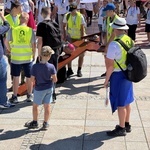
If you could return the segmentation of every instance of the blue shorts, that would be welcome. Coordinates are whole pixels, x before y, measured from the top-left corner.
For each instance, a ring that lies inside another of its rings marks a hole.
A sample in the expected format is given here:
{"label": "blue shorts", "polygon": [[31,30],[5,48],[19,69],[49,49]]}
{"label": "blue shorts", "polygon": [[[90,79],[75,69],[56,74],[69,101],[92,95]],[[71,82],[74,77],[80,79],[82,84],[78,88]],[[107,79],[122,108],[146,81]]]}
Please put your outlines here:
{"label": "blue shorts", "polygon": [[11,74],[12,76],[16,76],[16,77],[20,76],[20,73],[23,68],[25,76],[25,77],[30,78],[31,76],[31,74],[32,62],[24,64],[15,64],[11,63]]}
{"label": "blue shorts", "polygon": [[42,103],[45,104],[50,104],[52,101],[53,88],[50,88],[45,90],[39,91],[38,91],[34,89],[34,96],[33,103],[38,104],[36,105],[41,105]]}

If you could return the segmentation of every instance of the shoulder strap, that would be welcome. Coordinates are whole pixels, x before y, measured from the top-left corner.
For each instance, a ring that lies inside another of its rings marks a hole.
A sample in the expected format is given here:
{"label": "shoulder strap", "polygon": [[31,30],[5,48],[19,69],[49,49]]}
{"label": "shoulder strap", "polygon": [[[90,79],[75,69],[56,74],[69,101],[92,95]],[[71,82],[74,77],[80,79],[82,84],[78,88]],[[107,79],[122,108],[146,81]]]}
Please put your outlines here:
{"label": "shoulder strap", "polygon": [[[115,41],[117,41],[120,45],[121,43],[121,45],[127,52],[129,49],[129,48],[123,41],[119,39],[115,39]],[[117,64],[118,66],[121,70],[121,71],[125,72],[124,71],[120,65],[116,60],[115,58],[114,60]],[[126,74],[125,73],[125,75],[126,75]]]}
{"label": "shoulder strap", "polygon": [[70,17],[70,13],[69,12],[66,16],[66,17],[67,23]]}
{"label": "shoulder strap", "polygon": [[121,44],[122,47],[127,51],[129,51],[130,48],[121,40],[119,39],[115,39],[115,41],[116,41],[120,44]]}

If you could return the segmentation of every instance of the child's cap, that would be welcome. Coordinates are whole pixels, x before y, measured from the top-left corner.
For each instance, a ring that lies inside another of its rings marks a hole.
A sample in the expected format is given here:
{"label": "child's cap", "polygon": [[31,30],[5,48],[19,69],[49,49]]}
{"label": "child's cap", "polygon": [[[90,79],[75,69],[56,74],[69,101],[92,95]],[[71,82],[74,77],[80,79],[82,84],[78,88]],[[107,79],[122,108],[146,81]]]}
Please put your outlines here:
{"label": "child's cap", "polygon": [[43,46],[41,52],[41,56],[49,56],[53,54],[54,54],[54,52],[50,46]]}

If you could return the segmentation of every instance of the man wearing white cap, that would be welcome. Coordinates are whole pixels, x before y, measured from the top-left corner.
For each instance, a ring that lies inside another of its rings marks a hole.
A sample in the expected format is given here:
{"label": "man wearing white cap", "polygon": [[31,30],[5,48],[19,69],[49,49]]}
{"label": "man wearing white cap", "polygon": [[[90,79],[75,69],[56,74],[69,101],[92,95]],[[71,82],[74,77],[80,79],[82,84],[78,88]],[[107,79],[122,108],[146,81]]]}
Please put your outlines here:
{"label": "man wearing white cap", "polygon": [[[119,125],[117,125],[115,129],[111,131],[108,131],[107,134],[109,136],[125,136],[127,132],[131,132],[131,125],[129,124],[130,114],[130,103],[132,103],[134,99],[133,96],[133,89],[132,82],[128,80],[127,79],[124,73],[116,63],[120,64],[121,68],[126,71],[127,67],[125,63],[126,61],[126,57],[127,53],[126,50],[122,47],[120,43],[115,40],[108,45],[108,50],[106,56],[106,67],[107,65],[106,77],[104,85],[106,88],[108,85],[109,80],[110,82],[110,100],[112,111],[113,114],[117,109],[118,111]],[[122,41],[122,42],[130,48],[133,47],[134,44],[132,40],[129,36],[127,36],[125,31],[128,30],[128,26],[126,24],[126,20],[123,18],[118,17],[114,22],[109,25],[113,28],[117,40],[118,39]]]}

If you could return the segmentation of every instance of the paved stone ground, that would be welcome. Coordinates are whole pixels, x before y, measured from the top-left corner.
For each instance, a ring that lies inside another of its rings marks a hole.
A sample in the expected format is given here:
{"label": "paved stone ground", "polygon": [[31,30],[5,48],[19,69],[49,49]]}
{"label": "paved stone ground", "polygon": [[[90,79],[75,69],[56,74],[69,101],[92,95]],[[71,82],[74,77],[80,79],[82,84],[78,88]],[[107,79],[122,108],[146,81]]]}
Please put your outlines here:
{"label": "paved stone ground", "polygon": [[[19,98],[20,103],[15,107],[11,109],[0,109],[0,150],[74,150],[138,150],[150,150],[150,96],[149,92],[150,82],[150,77],[149,72],[147,77],[142,81],[140,83],[134,84],[135,97],[135,101],[132,105],[131,121],[132,127],[132,132],[125,137],[110,138],[106,135],[106,131],[113,129],[118,122],[117,113],[112,114],[109,106],[105,107],[104,103],[105,97],[105,90],[102,88],[104,79],[99,77],[105,70],[104,60],[102,54],[93,52],[94,53],[87,52],[85,58],[83,69],[83,77],[81,78],[76,77],[77,63],[77,59],[73,61],[73,69],[75,74],[63,84],[57,86],[57,92],[58,94],[56,103],[52,104],[51,115],[49,122],[51,127],[46,131],[41,131],[40,128],[35,130],[29,130],[24,127],[24,123],[32,119],[32,103],[28,103],[24,102],[25,96]],[[148,61],[148,71],[150,71],[150,54],[149,47],[145,46],[146,42],[146,35],[143,31],[143,25],[138,29],[137,44],[141,45],[145,48],[142,50],[146,53]],[[92,27],[88,27],[88,33],[94,33],[98,30],[96,22],[94,20]],[[39,106],[39,120],[41,126],[43,117],[43,107]],[[10,85],[10,76],[7,83]],[[12,93],[8,93],[9,98]]]}

